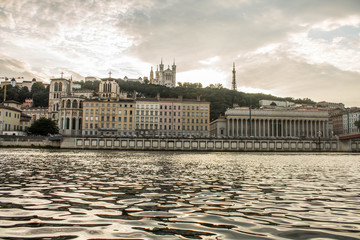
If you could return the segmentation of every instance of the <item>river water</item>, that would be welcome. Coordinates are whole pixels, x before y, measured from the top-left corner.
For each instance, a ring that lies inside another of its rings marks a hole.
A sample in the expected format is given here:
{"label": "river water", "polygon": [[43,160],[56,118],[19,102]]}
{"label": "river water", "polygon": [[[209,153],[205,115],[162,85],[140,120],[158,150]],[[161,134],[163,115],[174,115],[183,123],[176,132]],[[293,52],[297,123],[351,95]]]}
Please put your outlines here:
{"label": "river water", "polygon": [[110,151],[75,151],[1,148],[0,156],[0,239],[187,239],[360,239],[360,155],[331,153],[327,154],[224,153]]}

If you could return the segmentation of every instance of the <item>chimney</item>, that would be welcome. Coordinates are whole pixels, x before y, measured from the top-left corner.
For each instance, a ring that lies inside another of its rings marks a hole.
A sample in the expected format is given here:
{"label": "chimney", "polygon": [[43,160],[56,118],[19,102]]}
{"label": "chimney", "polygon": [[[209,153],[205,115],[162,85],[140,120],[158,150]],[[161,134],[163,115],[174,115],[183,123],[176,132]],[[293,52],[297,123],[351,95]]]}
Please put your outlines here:
{"label": "chimney", "polygon": [[201,100],[200,96],[197,96],[197,101],[201,101]]}
{"label": "chimney", "polygon": [[183,100],[183,96],[182,95],[178,95],[178,98],[181,102]]}
{"label": "chimney", "polygon": [[157,95],[156,99],[159,100],[160,100],[160,93],[157,93]]}

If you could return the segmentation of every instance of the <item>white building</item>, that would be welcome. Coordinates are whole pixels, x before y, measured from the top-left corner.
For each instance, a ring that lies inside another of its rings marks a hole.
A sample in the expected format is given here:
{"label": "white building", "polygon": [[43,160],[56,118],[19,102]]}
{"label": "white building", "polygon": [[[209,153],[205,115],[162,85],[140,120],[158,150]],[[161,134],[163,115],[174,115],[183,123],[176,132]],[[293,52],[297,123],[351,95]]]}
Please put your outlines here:
{"label": "white building", "polygon": [[358,121],[360,121],[360,111],[356,111],[358,112],[348,112],[344,114],[343,115],[343,127],[345,135],[347,133],[349,133],[360,132],[360,130],[355,126],[355,122]]}
{"label": "white building", "polygon": [[171,70],[169,65],[167,69],[164,69],[164,65],[161,59],[161,62],[158,67],[157,65],[157,69],[155,72],[155,77],[154,74],[153,68],[151,68],[150,75],[150,83],[153,84],[162,85],[168,87],[176,87],[176,69],[175,60],[172,65]]}
{"label": "white building", "polygon": [[273,107],[271,106],[278,107],[294,107],[297,105],[294,102],[284,101],[265,100],[260,100],[259,102],[260,106],[269,107]]}
{"label": "white building", "polygon": [[226,111],[224,118],[217,119],[211,123],[211,136],[216,137],[226,137],[235,138],[248,137],[271,138],[286,138],[290,137],[313,138],[321,136],[324,137],[331,137],[331,127],[329,123],[329,115],[327,111],[302,110],[278,109],[266,109],[233,108]]}

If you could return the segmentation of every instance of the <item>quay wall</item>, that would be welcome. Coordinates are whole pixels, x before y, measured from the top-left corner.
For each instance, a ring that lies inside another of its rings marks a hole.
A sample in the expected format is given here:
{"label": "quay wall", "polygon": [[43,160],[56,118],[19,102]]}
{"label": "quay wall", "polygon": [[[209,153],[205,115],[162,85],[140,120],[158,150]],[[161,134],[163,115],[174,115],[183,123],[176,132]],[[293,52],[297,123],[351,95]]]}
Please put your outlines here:
{"label": "quay wall", "polygon": [[336,152],[360,152],[360,140],[347,140],[347,142],[342,142],[338,140],[321,140],[320,142],[315,140],[294,140],[284,139],[280,140],[268,139],[188,139],[164,138],[165,139],[154,138],[108,138],[86,137],[65,137],[61,143],[61,148],[90,149],[107,149],[130,150],[156,150],[179,151],[219,151],[250,152]]}
{"label": "quay wall", "polygon": [[60,148],[60,141],[52,141],[47,138],[49,137],[39,136],[0,136],[0,146],[3,147],[47,147]]}
{"label": "quay wall", "polygon": [[47,137],[21,136],[0,136],[0,147],[47,147],[69,149],[102,149],[125,150],[155,150],[178,151],[206,151],[261,152],[360,152],[360,139],[344,140],[323,140],[319,141],[307,139],[228,139],[216,139],[160,138],[123,138],[89,137],[63,137],[56,140],[52,140]]}

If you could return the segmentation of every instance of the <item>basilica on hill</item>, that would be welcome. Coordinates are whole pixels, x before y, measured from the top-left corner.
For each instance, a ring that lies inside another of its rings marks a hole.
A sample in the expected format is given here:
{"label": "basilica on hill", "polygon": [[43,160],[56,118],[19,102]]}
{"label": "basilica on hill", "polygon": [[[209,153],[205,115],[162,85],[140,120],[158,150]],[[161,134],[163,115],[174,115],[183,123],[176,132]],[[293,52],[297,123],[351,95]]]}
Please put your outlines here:
{"label": "basilica on hill", "polygon": [[173,63],[170,70],[170,68],[169,64],[167,69],[164,69],[164,65],[162,60],[161,59],[161,63],[158,65],[156,70],[154,74],[153,67],[151,67],[150,76],[150,83],[153,84],[161,85],[169,87],[176,87],[176,70],[175,59]]}

